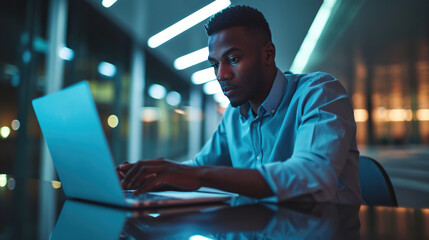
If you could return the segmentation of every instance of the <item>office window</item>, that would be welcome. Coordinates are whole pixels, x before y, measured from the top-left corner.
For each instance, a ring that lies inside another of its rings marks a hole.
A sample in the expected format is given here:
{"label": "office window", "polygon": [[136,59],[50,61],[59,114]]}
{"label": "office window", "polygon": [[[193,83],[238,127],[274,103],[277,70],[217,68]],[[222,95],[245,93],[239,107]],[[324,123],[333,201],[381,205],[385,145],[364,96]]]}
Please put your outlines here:
{"label": "office window", "polygon": [[47,52],[46,33],[48,1],[36,0],[23,0],[19,1],[0,1],[0,32],[2,36],[0,40],[0,152],[0,173],[14,174],[18,176],[29,176],[34,177],[38,175],[38,168],[40,152],[40,132],[31,105],[31,100],[36,97],[41,96],[44,90],[46,74],[45,70],[46,50]]}
{"label": "office window", "polygon": [[128,106],[130,85],[131,38],[119,27],[111,20],[101,13],[86,1],[69,1],[69,12],[67,28],[67,46],[73,54],[71,59],[65,61],[64,85],[67,86],[77,82],[85,80],[89,82],[97,107],[102,125],[110,146],[115,161],[120,162],[126,160],[127,156],[128,120]]}
{"label": "office window", "polygon": [[392,1],[367,1],[363,4],[358,2],[343,2],[341,12],[330,24],[327,32],[319,42],[317,56],[308,69],[310,71],[321,70],[329,72],[336,76],[343,82],[352,98],[355,110],[355,117],[357,121],[357,135],[358,143],[362,145],[371,144],[412,144],[418,143],[429,144],[429,15],[429,3],[425,0],[419,0],[405,1],[396,0]]}

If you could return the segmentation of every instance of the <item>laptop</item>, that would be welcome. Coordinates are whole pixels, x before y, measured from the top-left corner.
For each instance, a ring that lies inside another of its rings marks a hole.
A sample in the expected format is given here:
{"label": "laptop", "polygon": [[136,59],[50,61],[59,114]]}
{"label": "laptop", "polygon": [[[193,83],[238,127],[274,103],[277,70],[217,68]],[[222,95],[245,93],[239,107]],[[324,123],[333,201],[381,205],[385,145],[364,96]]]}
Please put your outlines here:
{"label": "laptop", "polygon": [[58,175],[63,187],[65,195],[69,198],[78,199],[125,207],[153,207],[225,201],[236,195],[213,189],[205,188],[190,192],[171,191],[148,193],[136,197],[129,191],[124,191],[121,187],[119,179],[115,170],[114,162],[105,136],[88,82],[83,81],[59,91],[33,100],[32,102],[35,113]]}

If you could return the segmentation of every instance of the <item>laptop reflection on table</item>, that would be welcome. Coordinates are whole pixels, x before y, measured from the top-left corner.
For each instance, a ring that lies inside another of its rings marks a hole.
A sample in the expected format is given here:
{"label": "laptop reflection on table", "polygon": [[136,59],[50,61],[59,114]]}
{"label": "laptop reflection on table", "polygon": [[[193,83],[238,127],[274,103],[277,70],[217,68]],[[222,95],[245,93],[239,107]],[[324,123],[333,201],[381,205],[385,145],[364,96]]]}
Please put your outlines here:
{"label": "laptop reflection on table", "polygon": [[137,198],[131,197],[121,187],[115,168],[113,159],[103,131],[94,100],[88,82],[83,81],[54,93],[39,98],[32,101],[34,110],[42,132],[65,193],[68,198],[79,199],[124,207],[152,207],[217,202],[228,200],[237,195],[212,189],[202,189],[192,192],[179,192],[173,191],[144,194]]}

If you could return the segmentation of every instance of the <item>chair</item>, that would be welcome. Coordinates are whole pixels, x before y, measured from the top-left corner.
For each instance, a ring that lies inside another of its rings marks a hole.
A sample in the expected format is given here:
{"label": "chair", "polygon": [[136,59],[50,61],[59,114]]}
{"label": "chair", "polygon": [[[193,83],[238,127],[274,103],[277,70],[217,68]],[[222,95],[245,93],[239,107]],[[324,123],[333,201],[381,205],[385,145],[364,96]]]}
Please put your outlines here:
{"label": "chair", "polygon": [[398,206],[396,196],[391,182],[389,177],[384,169],[380,163],[373,159],[369,157],[363,156],[359,156],[360,176],[360,183],[362,195],[363,200],[365,201],[367,205],[375,205],[394,206]]}

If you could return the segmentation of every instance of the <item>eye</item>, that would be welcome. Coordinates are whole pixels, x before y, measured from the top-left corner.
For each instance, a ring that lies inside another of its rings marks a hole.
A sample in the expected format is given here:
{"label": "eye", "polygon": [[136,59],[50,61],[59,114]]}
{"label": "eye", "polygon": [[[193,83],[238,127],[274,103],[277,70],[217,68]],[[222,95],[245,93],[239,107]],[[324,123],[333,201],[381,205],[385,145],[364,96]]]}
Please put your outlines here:
{"label": "eye", "polygon": [[234,64],[238,63],[239,59],[239,58],[234,56],[230,56],[228,59],[228,60],[230,64]]}

